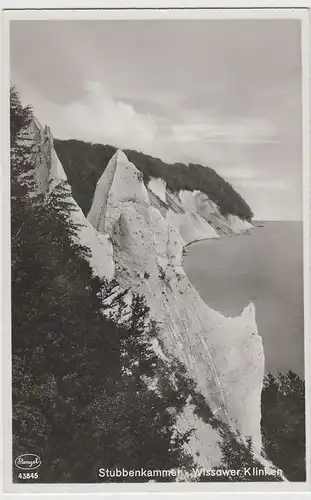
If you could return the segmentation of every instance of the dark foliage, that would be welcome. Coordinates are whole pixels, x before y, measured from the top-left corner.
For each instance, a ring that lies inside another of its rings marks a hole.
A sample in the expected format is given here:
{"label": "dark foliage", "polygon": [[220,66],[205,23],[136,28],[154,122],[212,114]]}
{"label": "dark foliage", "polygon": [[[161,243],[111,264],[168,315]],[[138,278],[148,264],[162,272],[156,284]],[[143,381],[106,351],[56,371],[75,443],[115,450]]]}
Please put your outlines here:
{"label": "dark foliage", "polygon": [[264,443],[264,450],[271,461],[283,470],[287,479],[291,481],[306,481],[305,446],[305,390],[304,381],[296,374],[291,370],[285,374],[279,373],[277,378],[270,373],[265,377],[262,395],[262,431]]}
{"label": "dark foliage", "polygon": [[[222,466],[214,469],[215,472],[221,469],[225,472],[230,470],[239,471],[239,473],[235,475],[225,475],[225,474],[213,477],[213,480],[219,482],[282,482],[283,480],[274,467],[271,471],[265,468],[261,462],[255,458],[252,448],[252,442],[250,438],[248,438],[246,444],[241,440],[239,436],[235,435],[231,430],[223,426],[220,430],[220,434],[222,435],[222,440],[220,443],[220,447],[222,454]],[[206,478],[202,476],[201,481],[205,482]]]}
{"label": "dark foliage", "polygon": [[32,114],[30,106],[23,107],[20,101],[18,93],[15,86],[11,86],[10,91],[10,140],[11,148],[16,148],[17,144],[17,140],[22,132],[25,130],[30,123]]}
{"label": "dark foliage", "polygon": [[[168,189],[174,192],[181,190],[199,190],[207,194],[211,200],[217,204],[223,215],[233,214],[250,221],[253,215],[249,206],[230,184],[221,177],[210,167],[196,164],[186,165],[182,163],[168,164],[159,159],[134,150],[125,150],[127,157],[142,173],[146,184],[151,177],[160,177],[166,181]],[[55,139],[55,148],[65,170],[73,190],[73,195],[86,215],[90,209],[96,183],[106,167],[116,148],[112,146],[87,143],[82,141],[72,140],[64,141]]]}

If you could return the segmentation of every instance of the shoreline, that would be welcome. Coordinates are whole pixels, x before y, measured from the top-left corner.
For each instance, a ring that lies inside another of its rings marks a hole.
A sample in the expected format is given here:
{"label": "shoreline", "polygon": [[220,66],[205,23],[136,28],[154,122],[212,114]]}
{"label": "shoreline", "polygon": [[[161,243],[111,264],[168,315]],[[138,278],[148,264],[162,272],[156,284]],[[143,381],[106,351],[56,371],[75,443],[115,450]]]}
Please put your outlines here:
{"label": "shoreline", "polygon": [[[205,238],[194,240],[190,242],[183,246],[183,255],[186,255],[187,249],[192,245],[200,242],[207,241],[216,241],[243,235],[249,235],[251,230],[247,229],[238,233],[228,234],[217,237]],[[254,228],[256,227],[255,225]]]}

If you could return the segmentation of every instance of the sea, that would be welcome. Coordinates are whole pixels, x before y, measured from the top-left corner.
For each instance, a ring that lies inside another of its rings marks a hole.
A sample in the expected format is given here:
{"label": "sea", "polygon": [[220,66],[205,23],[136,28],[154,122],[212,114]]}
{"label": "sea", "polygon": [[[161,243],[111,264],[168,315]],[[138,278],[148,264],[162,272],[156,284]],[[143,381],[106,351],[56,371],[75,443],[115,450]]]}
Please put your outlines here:
{"label": "sea", "polygon": [[190,280],[202,298],[209,306],[228,317],[239,315],[247,304],[253,302],[255,306],[258,331],[263,340],[265,359],[265,371],[277,375],[278,372],[287,373],[290,369],[304,379],[304,328],[303,305],[303,222],[289,221],[263,221],[264,226],[252,229],[246,234],[201,241],[189,245],[184,256],[184,268]]}

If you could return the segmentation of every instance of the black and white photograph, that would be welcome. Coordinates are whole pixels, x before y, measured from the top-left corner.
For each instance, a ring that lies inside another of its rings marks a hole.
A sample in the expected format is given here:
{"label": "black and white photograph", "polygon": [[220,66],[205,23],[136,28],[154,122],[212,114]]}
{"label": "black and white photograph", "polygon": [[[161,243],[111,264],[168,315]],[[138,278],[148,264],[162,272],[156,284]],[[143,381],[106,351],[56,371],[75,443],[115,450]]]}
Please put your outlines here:
{"label": "black and white photograph", "polygon": [[303,86],[302,21],[294,12],[292,17],[219,16],[129,15],[86,18],[14,19],[9,22],[10,107],[11,303],[12,482],[20,485],[102,483],[103,492],[107,483],[270,483],[306,483],[305,350],[303,159]]}

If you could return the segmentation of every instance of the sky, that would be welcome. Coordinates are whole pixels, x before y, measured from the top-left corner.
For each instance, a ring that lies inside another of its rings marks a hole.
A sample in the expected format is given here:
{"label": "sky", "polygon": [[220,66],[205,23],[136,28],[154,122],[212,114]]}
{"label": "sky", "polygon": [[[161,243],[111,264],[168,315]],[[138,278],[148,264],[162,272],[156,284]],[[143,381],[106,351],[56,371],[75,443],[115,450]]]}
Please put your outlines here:
{"label": "sky", "polygon": [[11,82],[16,85],[23,103],[32,105],[36,116],[42,124],[50,126],[53,136],[62,140],[71,138],[135,149],[171,162],[198,163],[212,167],[229,182],[248,202],[258,220],[298,220],[302,218],[301,60],[300,20],[203,20],[177,20],[11,21],[10,36]]}

